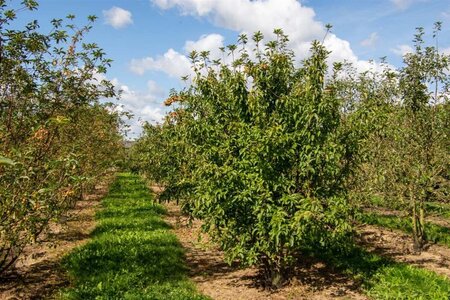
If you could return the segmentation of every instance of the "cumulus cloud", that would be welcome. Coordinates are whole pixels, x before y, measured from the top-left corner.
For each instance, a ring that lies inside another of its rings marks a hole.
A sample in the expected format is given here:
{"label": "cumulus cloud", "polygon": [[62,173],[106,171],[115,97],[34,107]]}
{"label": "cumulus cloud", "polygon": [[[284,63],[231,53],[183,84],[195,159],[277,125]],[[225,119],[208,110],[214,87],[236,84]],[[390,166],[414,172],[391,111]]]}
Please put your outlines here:
{"label": "cumulus cloud", "polygon": [[131,88],[127,85],[122,83],[116,78],[110,80],[118,91],[120,89],[120,100],[115,110],[121,112],[125,111],[133,113],[133,118],[125,121],[129,128],[129,137],[133,138],[138,137],[142,130],[142,122],[158,123],[162,123],[166,110],[161,101],[167,96],[165,91],[154,81],[150,80],[147,83],[147,89],[143,91],[138,91]]}
{"label": "cumulus cloud", "polygon": [[219,34],[211,34],[207,35],[202,35],[199,40],[195,41],[187,41],[184,46],[184,50],[188,53],[195,50],[199,52],[202,51],[209,51],[212,58],[217,58],[220,56],[220,52],[219,48],[224,46],[224,37]]}
{"label": "cumulus cloud", "polygon": [[404,44],[396,46],[396,48],[391,49],[392,52],[400,56],[404,56],[405,54],[414,52],[414,50],[411,46]]}
{"label": "cumulus cloud", "polygon": [[147,71],[159,71],[165,73],[171,77],[179,79],[183,76],[190,75],[193,73],[190,61],[187,56],[191,51],[196,50],[197,52],[206,51],[210,51],[210,59],[218,59],[221,55],[219,48],[224,46],[224,37],[219,34],[210,34],[208,35],[202,35],[197,41],[186,41],[184,47],[183,46],[184,53],[180,53],[172,49],[170,49],[162,55],[155,58],[153,57],[146,57],[139,59],[132,59],[130,65],[130,70],[134,73],[142,75]]}
{"label": "cumulus cloud", "polygon": [[144,74],[147,70],[160,71],[165,73],[172,77],[177,78],[187,75],[191,74],[191,69],[189,59],[184,55],[178,52],[173,49],[170,49],[163,55],[155,58],[151,57],[147,57],[140,59],[132,59],[130,66],[131,71],[135,73],[140,75]]}
{"label": "cumulus cloud", "polygon": [[[142,116],[150,117],[149,121],[161,121],[162,115],[158,114],[161,110],[161,101],[164,96],[164,92],[155,82],[150,80],[147,85],[147,90],[143,92],[133,90],[129,86],[122,84],[117,87],[121,90],[121,101],[125,108],[126,109],[138,113],[142,114]],[[156,117],[153,119],[151,118]]]}
{"label": "cumulus cloud", "polygon": [[377,42],[379,38],[379,37],[377,32],[372,32],[368,38],[361,41],[361,45],[365,47],[374,47]]}
{"label": "cumulus cloud", "polygon": [[314,39],[322,39],[325,34],[325,27],[319,22],[314,20],[315,14],[314,10],[304,6],[299,2],[295,0],[271,0],[261,1],[239,0],[216,1],[208,0],[153,0],[153,3],[163,9],[178,7],[182,14],[187,14],[209,18],[215,25],[240,32],[252,33],[256,31],[260,31],[268,38],[273,38],[273,28],[282,28],[291,40],[291,47],[295,50],[303,50],[305,42],[309,42]]}
{"label": "cumulus cloud", "polygon": [[261,1],[239,0],[216,1],[210,0],[153,0],[153,3],[163,9],[168,9],[174,7],[178,7],[183,14],[209,17],[216,25],[237,31],[254,32],[259,30],[268,36],[271,35],[274,28],[283,28],[292,39],[296,40],[300,37],[305,40],[310,40],[325,33],[322,24],[314,20],[315,14],[314,10],[304,6],[299,2],[295,0],[271,0]]}
{"label": "cumulus cloud", "polygon": [[[151,0],[155,5],[162,9],[178,8],[182,14],[208,18],[214,25],[244,33],[253,33],[260,30],[268,40],[274,37],[273,28],[281,28],[290,38],[289,46],[300,60],[306,57],[312,40],[323,40],[326,30],[324,25],[315,19],[315,13],[313,9],[305,6],[298,0],[229,0],[225,1],[203,0]],[[367,66],[368,62],[360,61],[352,50],[349,43],[333,34],[328,34],[325,43],[328,49],[334,51],[330,56],[330,61],[346,60],[356,64],[358,68]],[[199,45],[201,40],[205,44],[213,45],[224,41],[211,36],[207,38],[202,38],[197,42],[193,42],[188,45]],[[373,39],[377,38],[376,34]]]}
{"label": "cumulus cloud", "polygon": [[105,18],[105,23],[110,25],[116,29],[124,28],[125,27],[133,23],[132,16],[131,12],[126,10],[115,6],[111,8],[112,9],[102,11]]}

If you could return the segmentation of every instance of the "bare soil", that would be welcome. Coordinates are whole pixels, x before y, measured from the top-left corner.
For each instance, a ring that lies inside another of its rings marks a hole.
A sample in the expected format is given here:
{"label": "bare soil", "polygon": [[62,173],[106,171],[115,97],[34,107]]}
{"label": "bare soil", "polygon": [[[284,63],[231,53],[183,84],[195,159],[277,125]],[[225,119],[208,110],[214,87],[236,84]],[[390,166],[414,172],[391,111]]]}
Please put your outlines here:
{"label": "bare soil", "polygon": [[321,262],[308,259],[299,264],[291,281],[286,285],[278,290],[272,291],[263,288],[260,274],[256,268],[239,268],[238,263],[230,265],[224,262],[224,254],[210,240],[207,235],[201,233],[201,221],[195,220],[190,224],[188,218],[181,213],[179,207],[173,203],[169,203],[165,205],[168,210],[166,221],[172,225],[175,233],[186,250],[186,259],[190,272],[191,277],[200,292],[217,300],[237,300],[270,299],[274,300],[297,299],[367,299],[359,290],[359,286],[349,278],[335,271]]}
{"label": "bare soil", "polygon": [[[288,284],[275,291],[264,289],[259,271],[255,268],[240,268],[237,263],[229,265],[224,262],[223,252],[209,239],[208,235],[201,233],[201,222],[197,220],[190,222],[188,218],[182,214],[179,207],[172,202],[165,205],[168,209],[167,222],[173,226],[173,230],[186,250],[186,258],[192,280],[195,282],[200,292],[216,300],[265,299],[279,300],[286,299],[367,299],[360,290],[359,284],[320,261],[306,259],[297,266],[293,277]],[[94,216],[100,204],[100,200],[106,193],[112,177],[108,177],[103,183],[96,186],[96,191],[78,203],[61,222],[51,224],[49,231],[44,235],[39,242],[26,248],[24,257],[18,261],[14,269],[0,279],[0,299],[49,299],[61,288],[68,286],[70,282],[60,266],[60,259],[74,248],[87,242],[95,224]],[[396,261],[403,262],[434,271],[450,278],[450,248],[438,245],[427,245],[422,253],[415,253],[412,246],[413,242],[411,236],[399,231],[386,229],[370,225],[363,225],[358,228],[360,244],[368,250],[391,258]],[[162,191],[162,187],[152,186],[152,190],[158,193]]]}
{"label": "bare soil", "polygon": [[429,244],[425,245],[424,250],[416,253],[413,249],[413,240],[411,236],[400,231],[387,229],[371,225],[364,225],[357,228],[360,235],[359,243],[365,248],[378,254],[389,257],[395,261],[407,263],[412,265],[430,270],[450,278],[450,248],[444,246],[433,244]]}
{"label": "bare soil", "polygon": [[67,215],[59,222],[50,224],[48,231],[34,244],[27,246],[24,251],[24,255],[16,262],[15,267],[0,278],[0,299],[10,300],[17,299],[50,299],[60,288],[67,287],[70,283],[65,273],[60,266],[60,261],[63,256],[68,253],[74,248],[87,242],[96,224],[94,219],[95,213],[100,205],[100,200],[107,192],[113,176],[109,175],[99,184],[95,188],[93,193],[84,197],[83,200],[77,202],[75,207],[69,211]]}

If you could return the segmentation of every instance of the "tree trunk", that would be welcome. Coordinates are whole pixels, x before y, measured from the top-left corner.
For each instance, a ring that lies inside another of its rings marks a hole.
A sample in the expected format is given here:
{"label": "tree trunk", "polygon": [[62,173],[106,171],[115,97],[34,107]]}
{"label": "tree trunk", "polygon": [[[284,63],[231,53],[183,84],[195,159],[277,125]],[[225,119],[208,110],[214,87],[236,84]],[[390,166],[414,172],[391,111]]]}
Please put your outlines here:
{"label": "tree trunk", "polygon": [[411,188],[410,190],[410,196],[412,208],[412,215],[413,239],[414,243],[413,247],[414,251],[418,251],[418,252],[422,250],[425,243],[425,214],[424,199],[417,200]]}
{"label": "tree trunk", "polygon": [[278,264],[278,263],[267,258],[262,259],[264,271],[263,269],[264,275],[264,277],[266,285],[274,289],[280,288],[286,280],[287,270]]}

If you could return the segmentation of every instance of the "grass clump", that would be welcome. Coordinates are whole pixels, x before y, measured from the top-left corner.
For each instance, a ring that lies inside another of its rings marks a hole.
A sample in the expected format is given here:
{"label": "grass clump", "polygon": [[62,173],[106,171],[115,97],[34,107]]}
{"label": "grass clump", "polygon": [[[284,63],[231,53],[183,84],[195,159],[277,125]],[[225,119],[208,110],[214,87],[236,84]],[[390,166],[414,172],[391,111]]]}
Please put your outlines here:
{"label": "grass clump", "polygon": [[103,209],[97,213],[98,224],[92,235],[92,240],[85,245],[75,250],[63,259],[63,266],[68,272],[73,283],[72,287],[61,291],[61,298],[67,299],[209,299],[197,292],[193,284],[188,280],[186,267],[184,261],[184,250],[174,234],[169,232],[170,226],[161,219],[166,209],[152,201],[151,196],[144,184],[137,176],[128,174],[119,174],[108,195],[102,202]]}
{"label": "grass clump", "polygon": [[450,281],[445,277],[428,270],[419,268],[402,263],[398,263],[373,253],[370,253],[359,247],[355,247],[348,253],[339,255],[323,257],[325,261],[327,261],[348,275],[353,277],[355,281],[361,283],[363,291],[372,299],[393,299],[448,300],[450,297]]}
{"label": "grass clump", "polygon": [[415,299],[419,300],[432,299],[437,299],[448,300],[450,297],[450,281],[439,275],[433,272],[404,264],[394,264],[380,269],[372,277],[369,282],[368,295],[375,299]]}
{"label": "grass clump", "polygon": [[[401,230],[407,233],[412,233],[413,230],[410,218],[404,218],[396,216],[386,216],[373,213],[367,213],[362,216],[362,221],[367,224],[376,225],[391,229]],[[431,242],[438,243],[450,247],[450,228],[442,226],[435,224],[427,223],[425,227],[425,235],[427,240]]]}
{"label": "grass clump", "polygon": [[448,219],[450,219],[450,204],[446,203],[432,202],[427,202],[425,203],[426,209],[426,211],[441,217]]}

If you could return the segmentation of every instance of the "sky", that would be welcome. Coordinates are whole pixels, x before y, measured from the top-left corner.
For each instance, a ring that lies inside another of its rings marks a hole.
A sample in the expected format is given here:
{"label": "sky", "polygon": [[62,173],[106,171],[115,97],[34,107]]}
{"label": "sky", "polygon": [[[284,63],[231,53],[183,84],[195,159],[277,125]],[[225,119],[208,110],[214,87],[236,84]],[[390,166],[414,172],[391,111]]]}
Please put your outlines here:
{"label": "sky", "polygon": [[[361,71],[375,67],[381,57],[386,57],[389,64],[398,67],[402,67],[402,55],[411,50],[413,36],[417,27],[423,27],[431,39],[434,21],[443,21],[442,31],[439,36],[439,48],[450,55],[450,0],[254,0],[40,0],[38,11],[18,13],[19,23],[37,19],[43,32],[50,29],[50,20],[74,14],[80,24],[84,24],[88,15],[95,15],[99,18],[85,40],[97,43],[114,62],[106,75],[122,93],[119,105],[133,114],[134,118],[128,121],[130,128],[128,138],[136,138],[141,132],[141,124],[145,121],[153,123],[161,121],[167,109],[163,104],[171,89],[179,90],[186,86],[180,77],[191,73],[187,56],[191,50],[209,50],[213,56],[219,56],[219,47],[235,43],[240,32],[250,34],[260,30],[267,38],[271,37],[274,28],[282,28],[290,39],[289,46],[299,59],[307,57],[310,42],[315,39],[322,40],[325,34],[325,24],[333,24],[332,34],[328,34],[324,44],[331,51],[330,60],[335,61],[349,60]],[[8,4],[17,7],[20,0],[10,0]],[[375,61],[375,66],[369,63],[370,59]]]}

